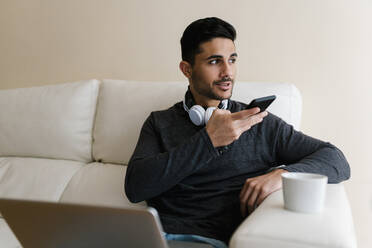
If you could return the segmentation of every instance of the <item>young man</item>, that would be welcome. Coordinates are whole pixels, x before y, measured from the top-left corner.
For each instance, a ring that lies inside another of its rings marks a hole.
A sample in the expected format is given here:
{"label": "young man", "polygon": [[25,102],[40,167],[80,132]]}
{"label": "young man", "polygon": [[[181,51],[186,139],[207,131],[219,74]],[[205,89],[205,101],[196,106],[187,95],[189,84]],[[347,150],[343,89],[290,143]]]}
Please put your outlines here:
{"label": "young man", "polygon": [[[159,213],[167,238],[207,242],[217,247],[225,247],[233,232],[246,216],[252,212],[268,195],[281,188],[281,174],[286,171],[292,171],[316,173],[327,175],[330,183],[337,183],[350,178],[349,166],[341,151],[332,145],[310,137],[298,132],[279,118],[265,111],[260,113],[258,108],[245,110],[246,104],[230,100],[235,80],[237,55],[234,42],[236,34],[234,28],[223,20],[216,18],[204,18],[191,23],[185,30],[181,39],[182,57],[180,68],[189,81],[189,89],[186,93],[184,101],[177,103],[168,110],[153,112],[143,125],[137,146],[129,163],[125,181],[125,192],[131,202],[147,201],[148,205],[156,208]],[[284,164],[284,168],[270,170]]]}

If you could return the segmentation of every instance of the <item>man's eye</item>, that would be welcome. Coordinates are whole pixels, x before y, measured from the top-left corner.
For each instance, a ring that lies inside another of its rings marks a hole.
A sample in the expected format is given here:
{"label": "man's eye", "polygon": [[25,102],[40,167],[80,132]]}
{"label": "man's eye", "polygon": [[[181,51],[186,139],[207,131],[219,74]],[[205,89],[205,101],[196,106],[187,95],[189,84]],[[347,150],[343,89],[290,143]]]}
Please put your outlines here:
{"label": "man's eye", "polygon": [[236,58],[233,58],[228,61],[231,63],[235,63],[236,62]]}
{"label": "man's eye", "polygon": [[213,65],[218,63],[218,60],[211,60],[210,59],[209,64]]}

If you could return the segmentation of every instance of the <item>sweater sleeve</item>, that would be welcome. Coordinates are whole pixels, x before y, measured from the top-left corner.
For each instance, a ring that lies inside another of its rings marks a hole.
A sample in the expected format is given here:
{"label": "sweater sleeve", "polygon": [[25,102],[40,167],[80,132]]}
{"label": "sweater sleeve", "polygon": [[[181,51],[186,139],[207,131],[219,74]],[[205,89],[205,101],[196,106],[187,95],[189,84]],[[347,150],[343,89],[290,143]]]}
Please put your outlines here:
{"label": "sweater sleeve", "polygon": [[286,124],[284,121],[280,121],[278,125],[276,141],[275,147],[277,152],[278,159],[282,164],[286,165],[285,170],[292,172],[305,172],[322,174],[328,176],[328,183],[337,183],[350,178],[350,167],[344,155],[338,148],[331,144],[308,136],[293,129],[291,125]]}
{"label": "sweater sleeve", "polygon": [[138,202],[150,199],[168,190],[187,177],[192,174],[200,168],[207,166],[208,162],[219,155],[218,150],[214,148],[205,128],[202,129],[194,135],[190,137],[181,144],[172,148],[168,151],[163,150],[160,135],[155,128],[153,114],[151,114],[142,127],[138,142],[134,152],[129,162],[125,178],[125,192],[128,198],[132,202]]}

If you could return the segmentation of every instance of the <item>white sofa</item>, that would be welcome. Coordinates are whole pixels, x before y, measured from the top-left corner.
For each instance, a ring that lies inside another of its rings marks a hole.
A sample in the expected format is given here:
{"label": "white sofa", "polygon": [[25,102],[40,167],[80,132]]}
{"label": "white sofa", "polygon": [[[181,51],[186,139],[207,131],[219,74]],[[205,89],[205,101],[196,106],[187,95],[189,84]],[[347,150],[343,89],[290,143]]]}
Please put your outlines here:
{"label": "white sofa", "polygon": [[[151,111],[167,108],[183,98],[188,83],[174,82],[134,82],[118,80],[89,80],[78,82],[21,89],[0,90],[0,198],[17,198],[121,207],[136,206],[127,200],[123,188],[126,165],[135,146],[142,124]],[[229,246],[236,247],[356,247],[355,238],[350,209],[342,184],[338,185],[329,185],[325,211],[319,215],[309,215],[290,212],[283,209],[281,190],[273,194],[250,216],[246,219],[234,234]],[[301,95],[292,84],[237,82],[234,90],[233,99],[248,102],[253,98],[273,94],[277,94],[277,99],[268,110],[279,116],[299,129],[301,116]],[[21,247],[4,220],[0,218],[0,247]]]}

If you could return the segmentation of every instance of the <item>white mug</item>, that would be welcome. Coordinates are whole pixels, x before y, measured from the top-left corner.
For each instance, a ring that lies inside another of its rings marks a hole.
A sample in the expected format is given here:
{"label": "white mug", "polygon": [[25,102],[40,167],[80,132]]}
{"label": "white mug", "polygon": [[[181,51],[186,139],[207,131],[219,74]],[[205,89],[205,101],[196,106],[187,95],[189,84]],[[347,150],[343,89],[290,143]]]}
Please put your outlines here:
{"label": "white mug", "polygon": [[291,172],[287,172],[282,174],[283,191],[284,205],[285,209],[298,212],[307,213],[318,213],[323,211],[326,192],[326,186],[328,181],[328,177],[323,175],[309,173]]}

